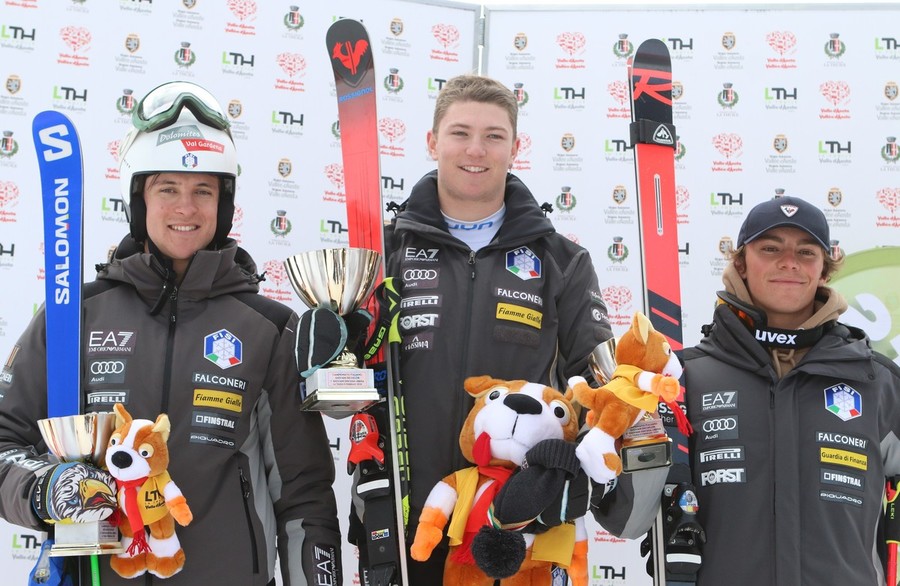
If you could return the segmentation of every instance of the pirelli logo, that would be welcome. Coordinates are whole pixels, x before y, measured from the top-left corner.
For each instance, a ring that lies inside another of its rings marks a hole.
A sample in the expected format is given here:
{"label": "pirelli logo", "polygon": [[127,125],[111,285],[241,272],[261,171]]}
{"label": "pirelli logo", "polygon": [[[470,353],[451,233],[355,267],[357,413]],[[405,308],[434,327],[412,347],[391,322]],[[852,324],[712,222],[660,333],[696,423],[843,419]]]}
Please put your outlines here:
{"label": "pirelli logo", "polygon": [[533,327],[537,329],[541,329],[542,321],[543,316],[541,312],[522,306],[504,303],[498,303],[496,311],[496,319],[511,321],[524,324]]}
{"label": "pirelli logo", "polygon": [[222,391],[203,389],[194,389],[193,404],[196,407],[208,407],[224,409],[240,413],[242,410],[242,404],[243,396],[238,394]]}
{"label": "pirelli logo", "polygon": [[838,449],[822,447],[820,450],[820,462],[824,463],[833,464],[855,468],[861,470],[867,470],[867,455]]}

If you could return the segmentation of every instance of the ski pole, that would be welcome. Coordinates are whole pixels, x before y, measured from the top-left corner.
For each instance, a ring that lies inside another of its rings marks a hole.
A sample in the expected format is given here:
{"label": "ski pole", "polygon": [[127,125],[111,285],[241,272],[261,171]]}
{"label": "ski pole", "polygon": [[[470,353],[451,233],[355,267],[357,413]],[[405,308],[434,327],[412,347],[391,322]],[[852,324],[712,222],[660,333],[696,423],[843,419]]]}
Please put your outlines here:
{"label": "ski pole", "polygon": [[898,546],[900,546],[900,508],[898,508],[897,498],[899,493],[898,486],[900,482],[900,476],[894,476],[886,480],[885,494],[886,502],[884,521],[885,537],[888,552],[887,569],[887,586],[897,586],[897,574]]}

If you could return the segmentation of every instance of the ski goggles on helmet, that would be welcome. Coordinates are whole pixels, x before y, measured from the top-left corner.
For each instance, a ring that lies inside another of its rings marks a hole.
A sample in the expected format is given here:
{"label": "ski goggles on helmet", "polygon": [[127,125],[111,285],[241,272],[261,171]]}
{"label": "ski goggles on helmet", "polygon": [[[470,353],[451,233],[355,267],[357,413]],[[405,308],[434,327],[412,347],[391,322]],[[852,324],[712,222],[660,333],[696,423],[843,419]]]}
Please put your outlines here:
{"label": "ski goggles on helmet", "polygon": [[202,123],[219,130],[227,130],[230,124],[219,103],[211,93],[196,84],[189,82],[178,81],[163,84],[153,89],[139,102],[132,115],[133,125],[141,131],[148,132],[167,127],[177,121],[183,108],[187,108]]}

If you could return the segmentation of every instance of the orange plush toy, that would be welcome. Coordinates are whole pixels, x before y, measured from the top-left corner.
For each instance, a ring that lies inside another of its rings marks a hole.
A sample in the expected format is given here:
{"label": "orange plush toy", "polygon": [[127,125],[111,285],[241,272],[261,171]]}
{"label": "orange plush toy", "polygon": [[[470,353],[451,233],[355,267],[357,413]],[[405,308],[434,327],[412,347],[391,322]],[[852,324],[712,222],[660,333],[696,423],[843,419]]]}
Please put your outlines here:
{"label": "orange plush toy", "polygon": [[585,471],[596,482],[605,484],[622,472],[622,462],[614,444],[626,430],[648,413],[656,413],[660,399],[669,404],[683,433],[690,435],[690,427],[682,411],[674,402],[681,388],[678,381],[683,369],[665,337],[654,329],[649,319],[640,312],[636,312],[630,328],[620,338],[615,348],[616,367],[611,380],[599,389],[591,388],[582,377],[569,378],[569,384],[578,402],[591,410],[587,419],[593,426],[580,443],[576,452]]}
{"label": "orange plush toy", "polygon": [[[495,498],[515,481],[506,482],[520,467],[536,445],[556,442],[567,446],[576,438],[578,427],[577,417],[570,401],[571,393],[564,395],[549,387],[524,381],[507,381],[482,376],[465,379],[465,390],[476,399],[460,433],[460,447],[465,458],[476,465],[448,475],[432,489],[423,508],[410,556],[417,561],[426,561],[443,537],[446,526],[450,544],[450,552],[445,565],[443,583],[458,586],[492,586],[496,576],[503,586],[549,586],[552,580],[551,569],[554,563],[568,568],[574,586],[587,586],[587,538],[582,513],[572,522],[564,522],[538,535],[527,532],[536,513],[532,511],[526,519],[516,519],[516,531],[507,531],[494,514]],[[499,531],[520,536],[521,551],[513,551],[501,543],[500,550],[491,552],[487,557],[513,556],[505,566],[513,569],[501,575],[490,576],[483,571],[473,555],[472,545],[480,531],[490,524]],[[580,471],[573,445],[571,460]],[[524,494],[519,483],[516,494]],[[539,500],[546,495],[534,495]]]}
{"label": "orange plush toy", "polygon": [[[110,558],[111,567],[122,577],[132,578],[148,572],[160,578],[167,578],[179,572],[184,566],[185,556],[175,533],[175,520],[184,527],[192,521],[192,514],[184,497],[167,472],[169,457],[167,447],[170,425],[167,415],[160,414],[154,422],[142,419],[133,419],[121,404],[115,404],[116,428],[111,436],[106,453],[106,463],[110,473],[118,482],[118,503],[123,514],[120,527],[126,552]],[[145,526],[150,530],[149,540],[145,531]]]}

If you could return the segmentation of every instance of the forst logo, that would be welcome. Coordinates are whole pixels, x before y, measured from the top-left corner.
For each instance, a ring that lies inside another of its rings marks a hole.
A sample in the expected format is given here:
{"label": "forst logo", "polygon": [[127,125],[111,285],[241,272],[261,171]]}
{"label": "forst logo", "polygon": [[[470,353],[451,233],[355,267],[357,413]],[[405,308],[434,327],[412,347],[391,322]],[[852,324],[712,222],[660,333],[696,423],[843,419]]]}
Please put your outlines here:
{"label": "forst logo", "polygon": [[719,469],[707,471],[701,473],[701,486],[708,486],[716,484],[733,483],[742,483],[746,482],[746,473],[744,468],[731,468],[727,469]]}

